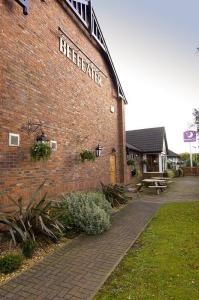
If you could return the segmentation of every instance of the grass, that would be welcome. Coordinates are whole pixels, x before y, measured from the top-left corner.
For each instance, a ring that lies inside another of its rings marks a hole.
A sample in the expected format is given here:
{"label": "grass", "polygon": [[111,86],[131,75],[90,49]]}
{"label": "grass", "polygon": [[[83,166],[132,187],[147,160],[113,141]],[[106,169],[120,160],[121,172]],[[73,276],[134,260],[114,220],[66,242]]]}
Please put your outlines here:
{"label": "grass", "polygon": [[152,299],[157,300],[199,300],[199,202],[190,202],[188,203],[179,203],[167,204],[161,207],[156,216],[141,237],[113,273],[94,299],[97,300],[126,300],[130,299],[134,300],[148,300]]}

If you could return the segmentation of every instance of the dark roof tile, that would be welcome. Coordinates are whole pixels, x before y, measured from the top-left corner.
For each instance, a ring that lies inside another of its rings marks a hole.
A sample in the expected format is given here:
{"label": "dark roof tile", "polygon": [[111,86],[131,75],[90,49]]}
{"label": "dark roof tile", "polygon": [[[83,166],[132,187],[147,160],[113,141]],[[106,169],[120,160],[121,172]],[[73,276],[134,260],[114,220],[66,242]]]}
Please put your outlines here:
{"label": "dark roof tile", "polygon": [[163,151],[163,138],[165,137],[166,142],[166,146],[168,149],[167,144],[165,128],[163,127],[158,127],[156,128],[151,128],[143,129],[128,131],[126,133],[126,137],[127,143],[139,149],[143,152],[152,152],[159,153]]}
{"label": "dark roof tile", "polygon": [[168,150],[168,157],[180,157],[178,154],[170,150]]}

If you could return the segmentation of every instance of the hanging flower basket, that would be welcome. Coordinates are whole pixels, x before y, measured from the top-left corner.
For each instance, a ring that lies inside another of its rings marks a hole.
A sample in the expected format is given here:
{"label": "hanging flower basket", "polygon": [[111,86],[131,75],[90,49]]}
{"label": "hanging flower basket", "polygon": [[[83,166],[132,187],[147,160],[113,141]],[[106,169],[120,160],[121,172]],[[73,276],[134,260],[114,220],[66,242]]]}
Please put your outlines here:
{"label": "hanging flower basket", "polygon": [[30,154],[33,161],[48,160],[52,152],[52,150],[48,143],[49,142],[37,142],[33,144],[30,149]]}
{"label": "hanging flower basket", "polygon": [[93,152],[89,150],[85,150],[81,152],[80,155],[81,161],[84,162],[86,160],[91,161],[95,161],[95,156]]}
{"label": "hanging flower basket", "polygon": [[127,162],[127,165],[130,166],[134,166],[135,165],[135,161],[133,159],[129,159]]}
{"label": "hanging flower basket", "polygon": [[142,165],[147,165],[147,160],[142,160]]}

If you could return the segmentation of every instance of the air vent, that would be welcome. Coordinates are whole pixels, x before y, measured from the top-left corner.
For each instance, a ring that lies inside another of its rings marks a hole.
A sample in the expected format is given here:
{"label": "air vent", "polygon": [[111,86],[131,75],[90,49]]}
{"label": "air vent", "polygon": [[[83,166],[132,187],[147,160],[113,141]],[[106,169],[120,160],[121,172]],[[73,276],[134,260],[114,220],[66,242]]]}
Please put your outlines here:
{"label": "air vent", "polygon": [[57,141],[50,141],[50,146],[52,150],[53,151],[57,151]]}
{"label": "air vent", "polygon": [[19,147],[20,143],[20,135],[19,134],[9,133],[9,146],[18,147]]}

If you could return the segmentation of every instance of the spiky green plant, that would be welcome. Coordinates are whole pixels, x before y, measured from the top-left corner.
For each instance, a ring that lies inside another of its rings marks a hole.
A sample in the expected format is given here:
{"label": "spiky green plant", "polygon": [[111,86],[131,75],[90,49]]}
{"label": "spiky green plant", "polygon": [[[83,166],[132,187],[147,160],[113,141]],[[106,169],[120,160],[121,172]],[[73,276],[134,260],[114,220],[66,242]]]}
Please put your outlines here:
{"label": "spiky green plant", "polygon": [[106,198],[111,204],[112,207],[116,207],[122,204],[126,204],[128,202],[128,198],[125,191],[125,187],[122,185],[117,185],[119,184],[111,185],[113,184],[106,185],[101,182],[102,191],[104,194]]}
{"label": "spiky green plant", "polygon": [[49,212],[52,206],[52,202],[46,200],[47,194],[46,192],[38,202],[37,197],[43,187],[45,182],[43,182],[34,193],[30,199],[28,205],[24,205],[22,196],[16,200],[10,197],[9,198],[14,204],[16,207],[14,211],[10,213],[6,213],[0,212],[0,223],[6,225],[11,235],[13,241],[15,245],[18,243],[22,243],[28,240],[36,241],[36,236],[41,233],[56,242],[60,234],[62,234],[62,224],[51,216],[50,216]]}

